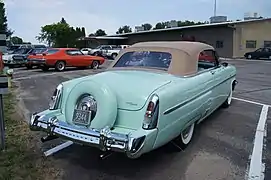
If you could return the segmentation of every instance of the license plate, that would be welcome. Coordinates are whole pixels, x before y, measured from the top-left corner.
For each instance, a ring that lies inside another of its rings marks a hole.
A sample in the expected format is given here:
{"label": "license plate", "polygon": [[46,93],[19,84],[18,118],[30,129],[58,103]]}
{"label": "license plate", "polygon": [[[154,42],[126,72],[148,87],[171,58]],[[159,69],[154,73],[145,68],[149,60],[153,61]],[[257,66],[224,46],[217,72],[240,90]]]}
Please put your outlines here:
{"label": "license plate", "polygon": [[91,111],[88,111],[76,109],[74,111],[73,117],[73,121],[75,124],[82,125],[89,125],[90,121],[91,113]]}

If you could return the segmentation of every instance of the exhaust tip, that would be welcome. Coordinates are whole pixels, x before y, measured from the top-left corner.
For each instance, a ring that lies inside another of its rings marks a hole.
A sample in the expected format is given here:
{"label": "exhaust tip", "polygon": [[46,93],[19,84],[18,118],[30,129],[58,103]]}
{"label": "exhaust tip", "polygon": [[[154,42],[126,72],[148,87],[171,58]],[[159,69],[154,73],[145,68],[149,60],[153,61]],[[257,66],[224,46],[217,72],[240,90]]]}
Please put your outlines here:
{"label": "exhaust tip", "polygon": [[49,135],[41,138],[41,142],[44,142],[42,143],[49,141],[59,138],[57,136],[53,135]]}

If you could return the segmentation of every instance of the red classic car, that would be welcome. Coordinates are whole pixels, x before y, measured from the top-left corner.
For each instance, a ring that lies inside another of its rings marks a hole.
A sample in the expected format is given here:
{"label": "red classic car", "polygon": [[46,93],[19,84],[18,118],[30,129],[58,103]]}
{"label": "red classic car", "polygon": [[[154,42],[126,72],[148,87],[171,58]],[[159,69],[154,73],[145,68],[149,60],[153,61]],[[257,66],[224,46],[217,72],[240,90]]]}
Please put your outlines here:
{"label": "red classic car", "polygon": [[32,55],[28,57],[28,60],[27,65],[30,66],[36,66],[40,67],[43,71],[46,71],[50,69],[48,68],[54,68],[58,71],[63,71],[67,67],[81,67],[85,68],[89,67],[93,68],[97,68],[102,64],[104,63],[105,59],[102,57],[95,56],[85,55],[78,49],[74,48],[49,48],[48,50],[41,54]]}

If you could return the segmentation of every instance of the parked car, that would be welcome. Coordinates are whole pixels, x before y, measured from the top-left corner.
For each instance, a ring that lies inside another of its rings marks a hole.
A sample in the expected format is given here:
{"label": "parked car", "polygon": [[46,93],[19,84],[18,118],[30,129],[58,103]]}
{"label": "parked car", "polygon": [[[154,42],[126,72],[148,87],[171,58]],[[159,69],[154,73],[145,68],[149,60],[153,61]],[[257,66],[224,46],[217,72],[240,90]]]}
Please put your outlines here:
{"label": "parked car", "polygon": [[105,55],[104,54],[104,51],[107,50],[115,48],[117,48],[117,45],[102,45],[98,46],[90,51],[90,55],[101,56]]}
{"label": "parked car", "polygon": [[83,54],[88,55],[90,54],[91,48],[82,48],[81,51]]}
{"label": "parked car", "polygon": [[37,61],[33,60],[37,57],[35,56],[43,56],[41,55],[47,51],[47,48],[37,48],[35,49],[34,49],[28,54],[26,58],[27,60],[25,64],[25,65],[27,69],[31,69],[35,66],[38,66],[38,64],[34,63]]}
{"label": "parked car", "polygon": [[41,44],[33,44],[35,45],[29,44],[14,44],[10,46],[9,46],[7,50],[9,54],[12,54],[15,50],[19,49],[30,48],[36,49],[34,48],[46,48],[46,46]]}
{"label": "parked car", "polygon": [[93,68],[97,68],[102,64],[104,63],[105,59],[102,57],[95,56],[85,55],[78,49],[74,48],[50,48],[41,55],[37,55],[32,57],[33,58],[28,59],[29,64],[34,64],[38,66],[44,71],[50,70],[48,69],[50,68],[54,68],[58,71],[63,71],[67,67],[81,67],[85,68],[89,67]]}
{"label": "parked car", "polygon": [[29,44],[16,44],[9,46],[7,50],[8,52],[8,54],[12,54],[15,50],[20,49],[27,48],[31,48],[33,47]]}
{"label": "parked car", "polygon": [[14,50],[12,53],[4,54],[2,57],[4,65],[9,66],[24,66],[27,61],[27,58],[26,58],[28,54],[32,51],[32,48],[21,48]]}
{"label": "parked car", "polygon": [[271,48],[260,48],[254,51],[245,53],[244,56],[247,59],[262,59],[262,58],[271,60]]}
{"label": "parked car", "polygon": [[[130,158],[137,158],[172,141],[177,150],[185,149],[191,141],[194,133],[195,125],[202,121],[220,107],[229,107],[232,100],[232,93],[236,84],[236,68],[230,64],[219,62],[217,53],[212,46],[197,42],[144,42],[135,44],[123,50],[105,72],[63,82],[58,85],[52,96],[49,109],[32,115],[30,122],[30,129],[37,131],[44,131],[48,133],[47,137],[43,138],[44,142],[56,138],[61,137],[78,143],[96,147],[105,152],[123,152]],[[210,61],[199,57],[200,52],[210,52],[216,61]]]}
{"label": "parked car", "polygon": [[127,45],[118,45],[115,47],[109,48],[105,50],[102,50],[102,52],[103,56],[108,58],[115,59],[121,50],[126,48],[130,46]]}
{"label": "parked car", "polygon": [[111,48],[113,49],[103,50],[102,52],[104,57],[110,58],[111,59],[115,59],[119,53],[122,49],[120,48]]}

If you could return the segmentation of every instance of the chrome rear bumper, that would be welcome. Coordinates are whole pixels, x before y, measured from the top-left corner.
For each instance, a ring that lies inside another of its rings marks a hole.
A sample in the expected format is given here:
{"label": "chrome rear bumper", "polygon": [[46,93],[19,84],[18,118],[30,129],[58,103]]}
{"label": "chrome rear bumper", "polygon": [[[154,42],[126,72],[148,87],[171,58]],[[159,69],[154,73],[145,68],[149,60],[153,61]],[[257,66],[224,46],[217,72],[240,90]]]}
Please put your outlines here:
{"label": "chrome rear bumper", "polygon": [[46,63],[47,62],[43,59],[27,59],[27,64],[38,65],[45,65]]}
{"label": "chrome rear bumper", "polygon": [[48,133],[48,135],[56,136],[71,140],[78,143],[96,147],[103,151],[107,151],[111,150],[113,151],[126,153],[129,158],[133,158],[142,148],[144,144],[146,136],[145,135],[137,137],[132,137],[131,134],[122,134],[111,131],[109,127],[106,127],[100,130],[95,129],[79,128],[58,120],[57,117],[48,117],[44,115],[32,114],[30,122],[30,129],[33,131],[44,131]]}

